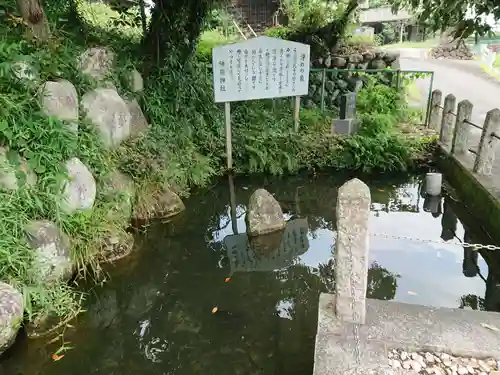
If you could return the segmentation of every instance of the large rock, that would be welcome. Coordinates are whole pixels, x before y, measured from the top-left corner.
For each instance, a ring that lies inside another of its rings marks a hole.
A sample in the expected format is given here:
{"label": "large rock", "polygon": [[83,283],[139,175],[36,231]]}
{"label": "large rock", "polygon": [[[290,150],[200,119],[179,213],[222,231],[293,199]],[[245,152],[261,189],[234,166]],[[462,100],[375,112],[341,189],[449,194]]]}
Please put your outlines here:
{"label": "large rock", "polygon": [[114,60],[114,53],[111,51],[103,47],[95,47],[86,50],[80,55],[78,67],[81,72],[99,80],[104,78],[111,70]]}
{"label": "large rock", "polygon": [[125,221],[127,225],[132,215],[132,207],[135,200],[135,189],[134,182],[130,178],[118,171],[113,171],[112,173],[105,177],[103,195],[106,201],[111,203],[111,207],[108,214],[111,219],[119,221]]}
{"label": "large rock", "polygon": [[112,233],[108,234],[103,240],[101,246],[101,257],[100,261],[104,263],[109,263],[114,262],[123,258],[129,255],[132,251],[134,244],[135,240],[134,236],[130,233],[123,231]]}
{"label": "large rock", "polygon": [[0,189],[7,190],[16,190],[25,184],[29,186],[35,185],[37,181],[37,177],[30,169],[25,159],[21,157],[15,152],[11,152],[6,148],[0,146]]}
{"label": "large rock", "polygon": [[118,94],[114,89],[99,88],[85,94],[82,98],[82,106],[86,112],[86,118],[92,122],[97,128],[103,142],[108,147],[116,147],[124,140],[130,136],[131,132],[131,115],[126,103]]}
{"label": "large rock", "polygon": [[40,220],[38,221],[31,221],[26,228],[26,233],[28,244],[33,250],[33,262],[35,273],[39,281],[45,283],[51,283],[60,280],[68,280],[73,274],[75,268],[70,256],[70,242],[68,237],[53,223],[47,220]]}
{"label": "large rock", "polygon": [[247,228],[247,233],[251,236],[261,235],[283,230],[286,225],[281,207],[277,201],[269,192],[264,189],[259,189],[254,192],[250,198],[246,216]]}
{"label": "large rock", "polygon": [[135,99],[125,101],[131,115],[130,129],[130,133],[131,137],[135,137],[139,135],[147,132],[149,128],[149,125],[144,114],[143,113],[137,100]]}
{"label": "large rock", "polygon": [[138,201],[133,214],[133,218],[141,221],[153,218],[161,218],[165,219],[176,215],[183,211],[185,208],[184,204],[179,196],[174,192],[168,188],[164,187],[161,191],[156,191],[142,195]]}
{"label": "large rock", "polygon": [[23,296],[19,291],[8,284],[0,282],[0,355],[12,345],[16,337],[23,319],[24,309],[24,300]]}
{"label": "large rock", "polygon": [[42,110],[46,115],[55,117],[60,120],[69,122],[72,130],[77,131],[78,127],[79,112],[78,95],[76,89],[72,83],[66,80],[52,81],[45,82],[41,88],[41,104]]}
{"label": "large rock", "polygon": [[66,213],[71,214],[77,211],[84,211],[92,208],[96,197],[96,183],[93,176],[89,170],[79,159],[75,157],[67,161],[65,165],[68,175],[68,179],[64,183],[61,201],[61,209]]}
{"label": "large rock", "polygon": [[135,93],[143,91],[144,86],[143,81],[143,79],[140,73],[135,69],[133,69],[129,74],[129,79],[130,87],[131,91]]}

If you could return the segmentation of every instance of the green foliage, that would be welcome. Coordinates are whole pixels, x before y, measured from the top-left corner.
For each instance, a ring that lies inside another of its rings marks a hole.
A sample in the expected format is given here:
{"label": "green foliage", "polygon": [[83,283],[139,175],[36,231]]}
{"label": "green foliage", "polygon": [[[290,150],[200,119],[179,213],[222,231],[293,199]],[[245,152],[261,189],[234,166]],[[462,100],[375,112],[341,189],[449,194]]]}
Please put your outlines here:
{"label": "green foliage", "polygon": [[212,63],[212,48],[229,43],[238,41],[240,38],[235,34],[230,34],[227,36],[223,34],[219,30],[215,29],[215,30],[206,31],[201,34],[200,40],[197,46],[196,52],[196,56],[199,62]]}
{"label": "green foliage", "polygon": [[373,47],[379,45],[380,40],[374,36],[373,37],[366,35],[351,35],[350,37],[346,39],[345,44],[349,46],[354,45],[366,48]]}
{"label": "green foliage", "polygon": [[[103,191],[104,177],[114,169],[114,156],[103,148],[93,128],[83,122],[79,124],[78,136],[64,123],[54,118],[45,116],[40,110],[39,101],[40,94],[38,86],[26,81],[20,81],[14,74],[15,62],[23,61],[30,63],[43,81],[63,77],[73,82],[81,93],[93,86],[88,80],[77,73],[75,58],[85,47],[72,44],[72,39],[60,39],[47,46],[36,46],[24,41],[16,31],[3,29],[5,38],[0,45],[0,132],[0,145],[9,148],[8,158],[20,170],[16,173],[21,185],[17,192],[0,191],[0,234],[0,279],[13,284],[25,293],[28,320],[32,320],[46,314],[52,314],[61,317],[78,312],[80,296],[63,281],[48,285],[39,281],[33,266],[32,250],[28,248],[25,236],[25,227],[32,220],[51,220],[71,239],[71,257],[82,271],[91,263],[93,271],[99,272],[98,262],[101,256],[99,252],[103,238],[109,233],[118,233],[123,230],[121,218],[111,220],[108,216],[109,211],[119,198],[113,196],[105,200],[99,196],[92,211],[69,216],[62,214],[60,192],[67,174],[63,163],[76,156],[91,169],[99,184],[98,190]],[[36,187],[31,187],[24,183],[26,176],[21,170],[18,156],[25,158],[29,167],[38,175]]]}
{"label": "green foliage", "polygon": [[265,30],[264,34],[270,37],[280,38],[285,40],[289,39],[290,36],[292,32],[291,28],[287,26],[278,26],[270,28],[269,28]]}
{"label": "green foliage", "polygon": [[393,2],[392,6],[396,9],[401,8],[406,8],[412,10],[416,15],[420,23],[426,25],[432,32],[440,32],[452,30],[454,38],[464,39],[476,33],[480,35],[491,35],[493,31],[492,27],[495,21],[500,20],[500,3],[495,0],[483,0],[467,1],[463,0],[455,1],[426,0],[422,1],[418,0],[398,0]]}

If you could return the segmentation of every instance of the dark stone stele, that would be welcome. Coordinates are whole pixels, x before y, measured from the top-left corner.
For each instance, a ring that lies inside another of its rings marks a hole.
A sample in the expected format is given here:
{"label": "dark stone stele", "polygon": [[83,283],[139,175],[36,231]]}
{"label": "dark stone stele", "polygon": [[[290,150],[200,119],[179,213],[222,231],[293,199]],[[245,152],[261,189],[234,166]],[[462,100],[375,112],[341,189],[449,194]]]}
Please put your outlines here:
{"label": "dark stone stele", "polygon": [[340,118],[333,121],[332,126],[332,133],[342,134],[349,135],[353,134],[356,130],[357,125],[355,117],[356,117],[356,92],[351,92],[341,96],[340,113]]}

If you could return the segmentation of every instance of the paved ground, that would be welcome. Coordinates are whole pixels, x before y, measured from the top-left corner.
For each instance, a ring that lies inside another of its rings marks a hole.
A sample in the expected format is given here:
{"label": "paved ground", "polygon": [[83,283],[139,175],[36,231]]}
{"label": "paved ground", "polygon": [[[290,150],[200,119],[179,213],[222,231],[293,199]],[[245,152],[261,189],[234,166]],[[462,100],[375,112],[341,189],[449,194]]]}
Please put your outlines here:
{"label": "paved ground", "polygon": [[[434,71],[434,81],[433,88],[441,90],[444,95],[452,93],[457,97],[457,101],[467,99],[473,103],[474,108],[472,121],[482,124],[487,112],[492,109],[500,106],[500,82],[484,73],[476,61],[453,61],[424,59],[422,50],[415,49],[415,52],[410,52],[406,50],[401,50],[401,70],[417,70]],[[430,83],[430,79],[423,79],[416,83],[425,98],[429,88]]]}
{"label": "paved ground", "polygon": [[[438,89],[442,91],[444,96],[450,93],[454,94],[458,102],[467,98],[473,105],[472,122],[482,125],[488,111],[495,108],[500,108],[500,81],[490,76],[481,69],[477,61],[438,60],[428,59],[425,58],[425,50],[413,49],[405,49],[401,51],[401,70],[429,71],[434,71],[433,89]],[[426,105],[430,83],[430,78],[426,78],[417,80],[416,84],[420,91],[422,102],[422,107]],[[480,130],[473,128],[469,147],[476,149],[479,142]],[[497,161],[495,164],[494,173],[500,176],[500,153],[497,153]]]}
{"label": "paved ground", "polygon": [[[365,324],[358,327],[357,332],[351,323],[340,321],[334,313],[335,296],[330,294],[321,294],[319,302],[318,330],[316,338],[314,375],[334,375],[338,374],[349,375],[417,375],[412,371],[399,369],[392,371],[389,366],[387,354],[390,349],[402,349],[406,351],[417,351],[444,352],[458,356],[482,358],[500,358],[500,334],[488,327],[500,327],[500,314],[496,313],[456,309],[434,308],[387,301],[367,299],[366,304],[367,311]],[[359,357],[360,362],[355,361]]]}

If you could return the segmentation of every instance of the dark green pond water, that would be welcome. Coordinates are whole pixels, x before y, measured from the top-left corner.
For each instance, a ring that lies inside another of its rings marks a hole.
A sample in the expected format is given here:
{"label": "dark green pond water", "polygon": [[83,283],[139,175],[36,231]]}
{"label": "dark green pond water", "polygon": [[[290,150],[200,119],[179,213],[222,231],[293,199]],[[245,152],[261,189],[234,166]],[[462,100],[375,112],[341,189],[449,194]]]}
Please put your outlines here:
{"label": "dark green pond water", "polygon": [[[50,338],[32,341],[21,338],[0,362],[0,374],[11,375],[251,375],[310,375],[312,371],[318,296],[320,292],[333,290],[331,247],[334,243],[336,190],[348,177],[291,177],[285,180],[260,179],[235,181],[235,207],[231,209],[228,183],[222,183],[209,190],[198,192],[186,201],[186,212],[168,224],[155,223],[136,238],[137,249],[132,255],[109,268],[109,281],[90,290],[85,313],[66,330],[64,339],[71,348],[60,361],[54,362],[50,355],[62,345],[60,341],[48,344]],[[469,242],[484,242],[483,234],[473,228],[463,229],[468,217],[456,218],[463,210],[450,198],[434,201],[425,200],[419,192],[422,186],[420,177],[401,177],[397,179],[364,179],[371,187],[373,201],[369,232],[402,237],[398,239],[370,236],[369,297],[435,306],[496,309],[500,307],[495,298],[496,282],[482,257],[463,250],[459,242],[465,238]],[[281,249],[271,254],[255,253],[246,249],[244,213],[251,192],[262,186],[275,195],[289,221]],[[403,238],[408,236],[434,242],[413,241]]]}

